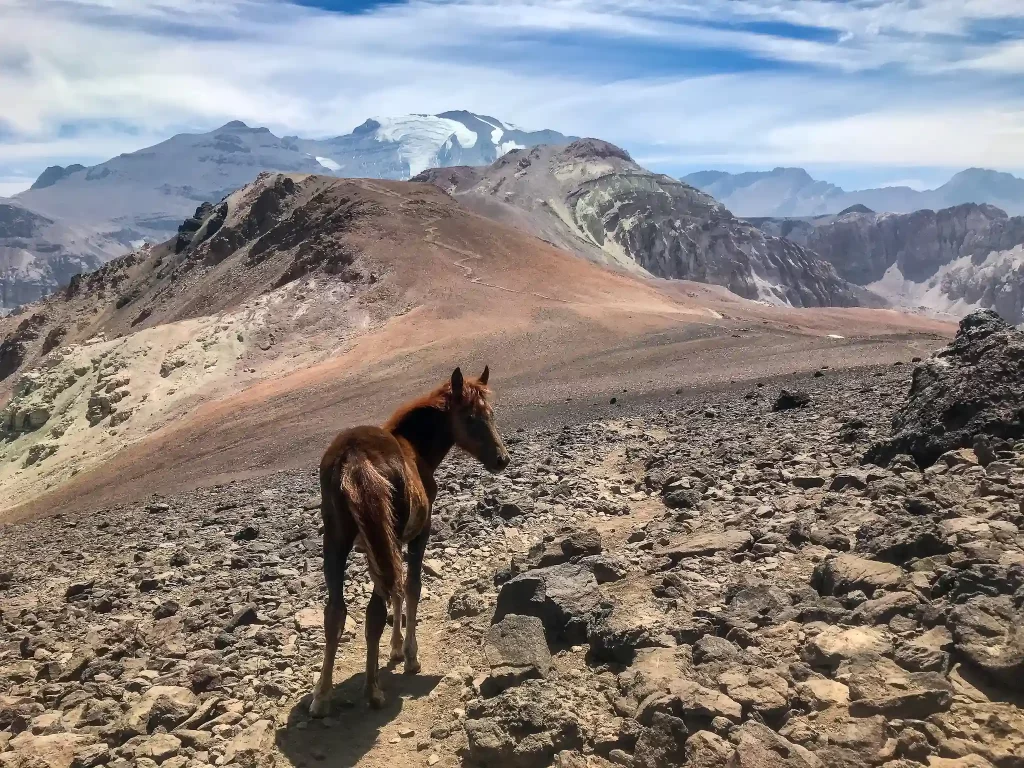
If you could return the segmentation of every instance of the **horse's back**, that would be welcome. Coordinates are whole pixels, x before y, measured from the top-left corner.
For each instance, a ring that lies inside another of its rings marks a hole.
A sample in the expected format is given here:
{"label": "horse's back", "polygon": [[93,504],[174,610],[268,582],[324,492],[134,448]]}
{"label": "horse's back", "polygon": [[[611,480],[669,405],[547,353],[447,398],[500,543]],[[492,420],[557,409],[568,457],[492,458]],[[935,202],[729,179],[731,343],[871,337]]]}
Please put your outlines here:
{"label": "horse's back", "polygon": [[429,502],[415,463],[415,457],[408,456],[399,440],[388,430],[374,426],[358,426],[339,433],[324,454],[320,467],[321,492],[324,500],[331,500],[321,508],[326,518],[331,512],[345,515],[348,510],[348,500],[342,490],[342,480],[347,466],[354,462],[367,462],[388,481],[392,489],[392,503],[396,525],[402,539],[408,540],[410,534],[421,528],[429,510]]}
{"label": "horse's back", "polygon": [[322,478],[326,471],[339,470],[349,461],[357,459],[371,461],[382,470],[405,463],[400,443],[391,432],[376,426],[358,426],[346,430],[338,434],[324,453],[320,466]]}

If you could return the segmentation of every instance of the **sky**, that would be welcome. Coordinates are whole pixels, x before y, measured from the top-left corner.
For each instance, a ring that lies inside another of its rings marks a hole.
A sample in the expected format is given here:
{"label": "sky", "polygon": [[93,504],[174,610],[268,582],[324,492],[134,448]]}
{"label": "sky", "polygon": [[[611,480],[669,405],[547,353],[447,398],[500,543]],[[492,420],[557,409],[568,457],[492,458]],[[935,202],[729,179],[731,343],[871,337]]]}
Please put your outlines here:
{"label": "sky", "polygon": [[734,171],[797,165],[848,189],[884,185],[937,186],[963,167],[988,167],[1024,175],[1024,0],[494,0],[429,0],[361,2],[261,0],[0,0],[0,196],[24,189],[48,164],[94,163],[156,143],[177,132],[204,132],[233,119],[311,138],[345,134],[368,117],[467,109],[529,128],[600,137],[624,147],[644,166],[675,175],[710,168]]}

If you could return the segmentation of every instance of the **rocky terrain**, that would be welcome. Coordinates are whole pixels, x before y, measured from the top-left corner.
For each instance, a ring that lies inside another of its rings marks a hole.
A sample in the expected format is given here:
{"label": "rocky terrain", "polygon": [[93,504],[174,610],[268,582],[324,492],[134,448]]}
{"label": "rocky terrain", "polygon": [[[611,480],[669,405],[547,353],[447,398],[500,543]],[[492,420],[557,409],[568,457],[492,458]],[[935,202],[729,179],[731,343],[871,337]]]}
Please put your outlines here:
{"label": "rocky terrain", "polygon": [[685,176],[682,180],[714,196],[740,217],[799,217],[835,214],[852,206],[861,205],[880,212],[907,213],[925,209],[937,210],[968,203],[993,205],[1016,215],[1024,215],[1024,180],[1013,175],[980,168],[970,168],[956,174],[947,182],[933,190],[919,190],[904,186],[889,186],[881,188],[847,191],[828,182],[814,179],[802,168],[779,168],[764,172],[749,172],[734,174],[718,171],[702,171]]}
{"label": "rocky terrain", "polygon": [[[669,395],[650,403],[610,391],[617,414],[601,419],[551,418],[542,426],[505,431],[514,465],[496,477],[458,456],[442,467],[421,612],[421,675],[382,677],[389,704],[378,713],[361,702],[362,618],[370,587],[361,556],[355,556],[346,586],[351,622],[343,636],[332,713],[315,721],[306,710],[323,643],[318,498],[314,467],[199,490],[6,526],[0,539],[0,679],[0,764],[6,768],[89,766],[425,766],[800,768],[842,766],[1016,768],[1024,764],[1024,443],[982,435],[923,466],[898,452],[883,466],[861,463],[865,453],[924,410],[907,398],[911,365],[893,365],[757,382],[737,390]],[[960,334],[957,360],[995,333],[1007,336],[1006,354],[1019,352],[1021,339],[989,316],[975,317]],[[966,369],[953,364],[942,391],[972,396]],[[991,408],[978,427],[989,430],[1008,414]]]}
{"label": "rocky terrain", "polygon": [[840,276],[889,300],[896,306],[959,317],[976,308],[991,308],[1015,324],[1024,323],[1024,216],[1011,216],[990,205],[964,204],[955,207],[902,214],[877,213],[858,205],[837,215],[800,219],[752,219],[762,231],[794,241],[831,263]]}
{"label": "rocky terrain", "polygon": [[624,150],[597,139],[581,139],[563,148],[543,146],[509,152],[486,169],[433,169],[415,178],[434,183],[480,213],[507,222],[595,261],[663,278],[685,279],[719,285],[744,298],[789,306],[879,306],[885,303],[871,293],[843,281],[828,264],[787,239],[769,236],[734,216],[711,197],[686,184],[639,167]]}
{"label": "rocky terrain", "polygon": [[460,111],[435,115],[416,115],[368,120],[349,134],[323,139],[276,136],[267,129],[233,121],[206,133],[177,135],[157,145],[121,155],[94,166],[48,167],[31,188],[0,205],[0,222],[9,217],[4,211],[15,205],[46,227],[42,234],[5,235],[5,224],[0,224],[0,308],[10,309],[63,287],[74,273],[88,271],[144,242],[159,243],[172,236],[180,223],[203,202],[217,203],[265,171],[273,171],[399,180],[434,166],[490,163],[510,148],[570,141],[555,130],[522,131],[491,117]]}

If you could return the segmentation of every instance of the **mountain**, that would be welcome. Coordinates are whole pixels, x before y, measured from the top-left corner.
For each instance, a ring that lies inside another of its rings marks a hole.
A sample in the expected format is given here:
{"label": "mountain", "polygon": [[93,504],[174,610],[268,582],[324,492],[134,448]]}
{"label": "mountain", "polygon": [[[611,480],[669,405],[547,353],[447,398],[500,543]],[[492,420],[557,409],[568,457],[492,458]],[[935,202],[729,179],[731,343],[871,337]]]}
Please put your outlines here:
{"label": "mountain", "polygon": [[924,209],[936,210],[965,203],[992,204],[1014,214],[1024,214],[1024,180],[1010,174],[976,168],[961,171],[937,189],[920,191],[904,186],[848,191],[826,182],[814,180],[805,170],[798,168],[776,168],[771,171],[734,174],[718,171],[702,171],[683,177],[684,181],[712,195],[740,217],[798,217],[834,214],[858,203],[876,211],[906,213]]}
{"label": "mountain", "polygon": [[63,238],[52,228],[41,250],[26,240],[20,260],[33,266],[28,278],[6,266],[0,274],[0,280],[10,286],[0,307],[9,308],[58,288],[68,277],[63,264],[50,265],[52,252],[45,248],[58,245],[67,253],[98,247],[98,264],[128,250],[144,241],[159,242],[171,237],[180,222],[202,202],[217,202],[266,170],[386,179],[406,179],[430,166],[488,164],[510,149],[540,143],[566,143],[571,139],[551,130],[524,131],[487,116],[462,111],[431,115],[416,115],[368,120],[349,134],[321,140],[276,136],[268,130],[233,121],[205,134],[179,134],[154,146],[117,157],[89,168],[78,165],[48,167],[31,187],[3,204],[16,206],[77,233]]}
{"label": "mountain", "polygon": [[102,265],[120,245],[111,237],[98,234],[88,228],[38,214],[28,209],[17,201],[0,199],[0,315],[9,308],[33,301],[51,292],[56,286],[64,284],[75,274],[92,271]]}
{"label": "mountain", "polygon": [[433,182],[476,211],[521,228],[595,261],[636,273],[716,284],[748,299],[789,306],[846,306],[861,303],[878,304],[880,300],[839,278],[831,266],[786,239],[766,235],[754,226],[737,218],[707,194],[665,175],[653,173],[637,165],[624,150],[597,139],[582,139],[563,147],[542,146],[509,152],[486,168],[431,169],[413,180]]}
{"label": "mountain", "polygon": [[976,308],[993,309],[1013,324],[1024,323],[1024,216],[1012,217],[994,206],[969,203],[939,210],[921,210],[908,214],[876,213],[859,206],[837,215],[800,219],[751,219],[766,234],[784,237],[810,250],[830,262],[841,276],[892,301],[896,306],[959,317]]}

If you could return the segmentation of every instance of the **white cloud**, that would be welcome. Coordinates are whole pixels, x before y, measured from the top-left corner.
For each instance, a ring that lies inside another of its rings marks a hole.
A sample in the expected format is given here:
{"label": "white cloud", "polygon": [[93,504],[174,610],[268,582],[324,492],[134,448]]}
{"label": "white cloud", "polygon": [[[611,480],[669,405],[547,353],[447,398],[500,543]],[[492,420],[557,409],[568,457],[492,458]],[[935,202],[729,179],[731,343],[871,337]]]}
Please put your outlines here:
{"label": "white cloud", "polygon": [[[972,33],[972,24],[1003,21],[1024,28],[1024,4],[1018,0],[852,0],[732,0],[613,2],[609,0],[466,0],[386,5],[356,16],[333,14],[270,0],[8,0],[0,6],[0,88],[6,103],[0,118],[0,166],[93,161],[151,144],[177,130],[209,128],[233,118],[277,131],[318,137],[346,132],[368,116],[467,108],[523,124],[606,138],[625,145],[646,160],[764,165],[818,163],[861,165],[1024,168],[1024,95],[1014,74],[1024,71],[1024,51],[1019,42],[983,46]],[[606,59],[607,41],[636,46],[638,62],[652,43],[678,52],[678,61],[702,65],[704,53],[727,53],[767,63],[764,68],[711,76],[673,62],[652,73]],[[824,29],[806,41],[783,37],[781,23]],[[559,47],[567,37],[574,41],[572,63]],[[78,126],[73,138],[60,128]]]}
{"label": "white cloud", "polygon": [[0,176],[0,198],[12,196],[29,188],[35,180],[35,177],[4,176]]}

